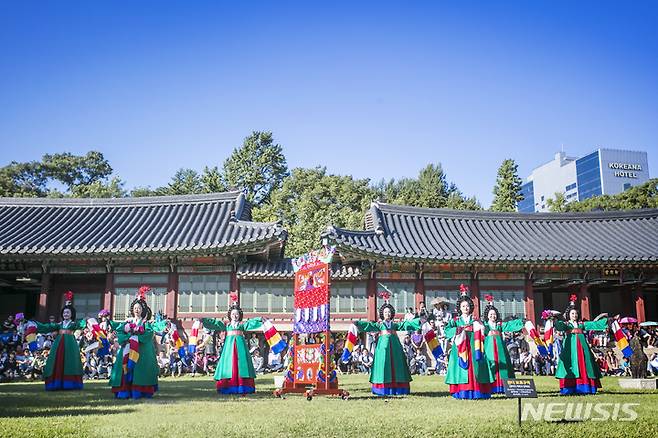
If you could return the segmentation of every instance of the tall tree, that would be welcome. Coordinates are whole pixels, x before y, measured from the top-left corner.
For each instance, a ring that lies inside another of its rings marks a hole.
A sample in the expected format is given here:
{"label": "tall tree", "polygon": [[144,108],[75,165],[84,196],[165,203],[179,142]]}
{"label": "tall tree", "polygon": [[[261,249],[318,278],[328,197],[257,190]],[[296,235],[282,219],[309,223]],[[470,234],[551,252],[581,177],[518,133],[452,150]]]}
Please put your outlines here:
{"label": "tall tree", "polygon": [[156,194],[161,195],[176,195],[199,194],[204,192],[200,175],[195,170],[187,168],[180,168],[175,174],[168,185],[155,190]]}
{"label": "tall tree", "polygon": [[128,194],[124,188],[124,183],[119,177],[113,177],[108,182],[100,181],[95,181],[89,184],[79,185],[74,186],[72,196],[79,198],[117,198],[124,197]]}
{"label": "tall tree", "polygon": [[202,190],[206,193],[222,192],[227,190],[222,173],[216,166],[211,168],[206,166],[203,171],[201,177]]}
{"label": "tall tree", "polygon": [[[6,166],[0,168],[0,196],[77,197],[116,197],[125,196],[125,192],[122,187],[123,183],[118,177],[109,180],[113,170],[109,163],[99,151],[91,151],[84,155],[74,155],[70,153],[48,154],[44,155],[41,161],[35,161],[23,163],[13,162]],[[64,186],[66,190],[62,191],[52,185],[57,182]]]}
{"label": "tall tree", "polygon": [[547,206],[551,212],[563,212],[567,211],[567,201],[564,193],[560,192],[555,192],[554,198],[549,198],[547,201]]}
{"label": "tall tree", "polygon": [[246,137],[241,147],[234,149],[230,157],[224,162],[223,171],[223,176],[227,187],[232,188],[245,189],[249,200],[255,207],[268,201],[273,191],[281,186],[283,179],[289,174],[286,159],[279,144],[275,144],[271,132],[254,131],[250,136]]}
{"label": "tall tree", "polygon": [[60,182],[66,186],[70,193],[74,193],[75,186],[85,186],[100,181],[106,180],[112,174],[112,168],[101,152],[95,151],[91,151],[83,156],[74,155],[70,153],[50,154],[43,155],[42,164],[46,175]]}
{"label": "tall tree", "polygon": [[465,209],[482,209],[475,198],[465,198],[454,183],[449,182],[440,164],[429,164],[419,171],[418,178],[405,178],[398,180],[382,180],[372,186],[373,190],[381,201],[394,204],[407,205],[419,207]]}
{"label": "tall tree", "polygon": [[512,212],[517,211],[517,203],[524,199],[520,192],[522,181],[518,175],[518,167],[514,160],[510,159],[506,159],[502,163],[498,170],[496,183],[493,190],[494,198],[491,208],[492,211],[505,212]]}
{"label": "tall tree", "polygon": [[8,165],[0,168],[0,196],[5,197],[40,197],[47,196],[48,192],[47,184],[48,178],[40,162],[35,161],[23,163],[13,161]]}
{"label": "tall tree", "polygon": [[325,167],[318,167],[313,169],[296,168],[283,182],[282,187],[272,193],[270,202],[254,209],[253,215],[255,220],[268,221],[281,220],[289,235],[285,252],[289,256],[297,256],[320,245],[319,237],[328,225],[358,229],[363,227],[364,213],[375,196],[374,192],[369,186],[369,179],[355,179],[350,176],[328,175]]}

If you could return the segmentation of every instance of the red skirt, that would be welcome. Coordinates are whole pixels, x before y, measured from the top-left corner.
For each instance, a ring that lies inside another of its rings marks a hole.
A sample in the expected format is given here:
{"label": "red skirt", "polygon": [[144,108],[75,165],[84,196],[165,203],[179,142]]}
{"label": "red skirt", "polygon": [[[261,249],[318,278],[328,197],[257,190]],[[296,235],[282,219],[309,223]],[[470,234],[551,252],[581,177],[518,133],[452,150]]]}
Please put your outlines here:
{"label": "red skirt", "polygon": [[490,398],[492,390],[492,383],[479,383],[475,377],[473,359],[471,356],[468,367],[468,383],[464,384],[450,384],[450,392],[453,397],[459,399],[486,399]]}
{"label": "red skirt", "polygon": [[45,378],[45,387],[46,391],[63,390],[78,390],[83,389],[82,375],[65,375],[64,371],[65,363],[64,344],[63,334],[62,337],[55,352],[55,361],[52,374],[49,377]]}
{"label": "red skirt", "polygon": [[578,395],[594,394],[597,392],[597,388],[601,388],[600,379],[595,379],[588,377],[586,365],[584,357],[584,349],[578,338],[577,341],[577,354],[579,378],[563,378],[559,379],[560,383],[560,395]]}
{"label": "red skirt", "polygon": [[255,382],[253,378],[242,378],[239,373],[238,358],[237,346],[234,342],[233,349],[232,376],[227,379],[221,379],[216,381],[216,388],[219,394],[249,394],[255,392]]}

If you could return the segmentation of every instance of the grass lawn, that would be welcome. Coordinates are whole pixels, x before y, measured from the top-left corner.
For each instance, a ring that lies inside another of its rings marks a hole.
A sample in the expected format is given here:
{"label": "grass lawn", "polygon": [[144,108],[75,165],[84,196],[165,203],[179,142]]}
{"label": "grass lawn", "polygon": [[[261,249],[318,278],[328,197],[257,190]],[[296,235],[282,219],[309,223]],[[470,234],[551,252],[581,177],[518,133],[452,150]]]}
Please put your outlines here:
{"label": "grass lawn", "polygon": [[351,436],[369,437],[373,435],[397,437],[446,436],[496,436],[607,437],[658,437],[658,391],[639,392],[620,389],[615,378],[604,378],[603,383],[604,390],[595,396],[581,397],[558,397],[557,380],[549,377],[534,378],[542,401],[623,403],[628,402],[639,403],[637,422],[601,421],[563,422],[525,421],[519,430],[516,421],[517,400],[460,401],[449,396],[442,377],[430,376],[416,376],[411,387],[413,394],[405,398],[381,399],[370,395],[367,375],[340,376],[341,385],[352,394],[347,402],[337,398],[317,397],[309,402],[304,396],[290,395],[283,399],[275,399],[270,392],[274,389],[273,375],[268,375],[257,379],[257,394],[245,398],[216,395],[211,377],[183,378],[168,378],[160,380],[160,392],[150,401],[114,401],[105,382],[86,382],[84,391],[47,393],[41,383],[20,383],[0,384],[0,437],[85,436],[117,437],[122,436],[215,436],[296,436],[300,437]]}

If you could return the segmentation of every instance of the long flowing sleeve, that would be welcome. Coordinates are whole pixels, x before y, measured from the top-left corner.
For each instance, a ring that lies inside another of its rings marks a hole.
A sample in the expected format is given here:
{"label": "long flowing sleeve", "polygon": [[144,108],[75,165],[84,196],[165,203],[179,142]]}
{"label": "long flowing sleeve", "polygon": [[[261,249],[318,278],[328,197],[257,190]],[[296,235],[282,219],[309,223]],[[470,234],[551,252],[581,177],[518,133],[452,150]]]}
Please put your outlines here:
{"label": "long flowing sleeve", "polygon": [[360,330],[358,331],[369,332],[376,332],[380,331],[380,327],[377,323],[366,321],[354,321],[354,325]]}
{"label": "long flowing sleeve", "polygon": [[555,330],[559,331],[564,332],[568,331],[570,328],[568,324],[563,321],[559,320],[555,320],[554,323]]}
{"label": "long flowing sleeve", "polygon": [[502,323],[502,331],[505,332],[517,332],[522,330],[524,325],[522,319],[514,319],[509,321],[505,322]]}
{"label": "long flowing sleeve", "polygon": [[60,327],[59,324],[55,323],[42,323],[35,321],[34,321],[36,325],[38,333],[50,333],[56,331],[58,331]]}
{"label": "long flowing sleeve", "polygon": [[421,326],[421,322],[420,318],[415,318],[415,319],[404,321],[398,324],[399,330],[405,331],[416,330],[420,330]]}
{"label": "long flowing sleeve", "polygon": [[154,332],[158,333],[162,332],[166,329],[168,322],[167,320],[163,319],[159,321],[151,324],[150,324],[153,331]]}
{"label": "long flowing sleeve", "polygon": [[74,330],[81,330],[87,327],[87,320],[85,319],[80,319],[74,322]]}
{"label": "long flowing sleeve", "polygon": [[262,318],[260,317],[255,317],[257,318],[253,318],[249,319],[243,323],[243,330],[247,331],[251,331],[259,329],[262,327]]}
{"label": "long flowing sleeve", "polygon": [[108,322],[110,326],[113,331],[119,331],[119,329],[123,326],[124,322],[116,322],[112,320],[109,320]]}
{"label": "long flowing sleeve", "polygon": [[602,318],[602,319],[595,321],[585,321],[584,324],[585,330],[598,331],[603,331],[607,329],[608,322],[608,318]]}
{"label": "long flowing sleeve", "polygon": [[226,329],[226,325],[221,320],[213,318],[202,318],[202,322],[204,326],[204,327],[217,331],[225,331]]}
{"label": "long flowing sleeve", "polygon": [[444,336],[447,338],[453,338],[456,334],[457,324],[455,320],[454,319],[450,319],[444,327]]}

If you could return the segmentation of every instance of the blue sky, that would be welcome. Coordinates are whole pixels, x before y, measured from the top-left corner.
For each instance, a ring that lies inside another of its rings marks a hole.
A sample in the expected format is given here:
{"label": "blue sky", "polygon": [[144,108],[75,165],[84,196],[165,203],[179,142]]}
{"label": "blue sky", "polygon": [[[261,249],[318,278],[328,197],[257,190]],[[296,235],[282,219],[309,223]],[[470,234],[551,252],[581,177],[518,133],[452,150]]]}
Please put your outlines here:
{"label": "blue sky", "polygon": [[374,179],[413,176],[428,162],[441,162],[450,180],[488,207],[498,165],[504,158],[515,158],[522,178],[563,147],[570,155],[582,155],[600,146],[647,150],[651,175],[658,176],[658,7],[655,2],[452,2],[201,2],[107,2],[23,1],[0,4],[0,164],[37,159],[46,152],[101,150],[128,186],[165,184],[177,168],[219,165],[251,130],[271,130],[283,147],[291,167],[326,165],[331,172]]}

